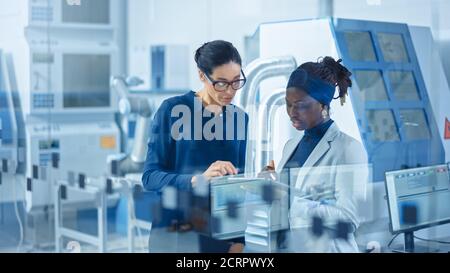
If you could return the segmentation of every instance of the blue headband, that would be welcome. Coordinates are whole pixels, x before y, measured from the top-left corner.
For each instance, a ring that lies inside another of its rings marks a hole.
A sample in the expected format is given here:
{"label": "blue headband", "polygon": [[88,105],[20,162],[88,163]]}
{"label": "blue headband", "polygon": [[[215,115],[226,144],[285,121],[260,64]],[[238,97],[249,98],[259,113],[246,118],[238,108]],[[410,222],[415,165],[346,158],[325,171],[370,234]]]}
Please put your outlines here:
{"label": "blue headband", "polygon": [[312,97],[324,105],[328,105],[329,106],[334,96],[336,90],[334,86],[316,77],[309,75],[306,70],[301,68],[297,68],[291,75],[288,83],[287,88],[295,87],[296,88],[301,89],[308,93]]}

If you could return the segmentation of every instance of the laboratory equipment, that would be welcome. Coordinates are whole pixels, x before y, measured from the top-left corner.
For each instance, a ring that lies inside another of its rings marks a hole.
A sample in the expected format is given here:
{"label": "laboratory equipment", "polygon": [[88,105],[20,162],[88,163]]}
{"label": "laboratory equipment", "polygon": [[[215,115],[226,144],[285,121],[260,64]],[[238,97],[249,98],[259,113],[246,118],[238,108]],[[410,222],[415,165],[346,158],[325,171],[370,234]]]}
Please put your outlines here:
{"label": "laboratory equipment", "polygon": [[[63,251],[63,240],[66,238],[95,246],[101,254],[108,252],[108,227],[107,210],[109,206],[116,203],[118,198],[122,197],[126,197],[128,201],[127,212],[128,234],[128,250],[131,254],[136,252],[136,240],[134,232],[136,228],[141,236],[140,229],[151,230],[153,224],[148,222],[137,219],[135,213],[134,196],[134,190],[136,185],[140,184],[140,181],[115,177],[86,177],[82,183],[75,183],[65,180],[58,180],[53,187],[54,204],[55,230],[55,250],[58,254]],[[73,194],[78,194],[86,196],[90,199],[96,209],[97,215],[97,231],[96,235],[90,234],[64,224],[64,208],[71,205],[70,199]]]}
{"label": "laboratory equipment", "polygon": [[123,138],[126,142],[124,152],[120,154],[108,156],[109,173],[114,177],[111,179],[121,181],[123,189],[127,194],[122,196],[127,205],[126,222],[129,250],[131,252],[135,252],[135,231],[141,234],[141,230],[150,231],[154,225],[153,221],[158,222],[154,219],[154,215],[152,220],[149,213],[152,209],[152,205],[158,198],[154,195],[149,195],[141,194],[140,203],[144,205],[145,209],[145,213],[143,218],[137,218],[134,189],[137,185],[143,192],[142,185],[142,176],[143,166],[145,162],[148,148],[148,142],[151,120],[155,112],[156,105],[160,105],[164,100],[170,97],[181,94],[180,91],[172,91],[158,92],[154,90],[151,92],[133,91],[139,86],[145,82],[137,77],[131,77],[125,78],[121,76],[114,76],[111,80],[111,88],[119,96],[119,112],[121,115],[121,126],[123,133]]}
{"label": "laboratory equipment", "polygon": [[28,211],[45,208],[51,204],[51,191],[48,186],[43,186],[43,177],[34,175],[38,169],[49,167],[53,154],[59,158],[58,172],[53,174],[65,178],[68,172],[78,172],[91,176],[103,175],[107,173],[107,155],[120,153],[120,137],[114,114],[117,110],[117,95],[110,91],[110,74],[120,74],[119,44],[120,23],[118,19],[122,4],[116,0],[83,1],[82,5],[70,5],[69,1],[47,0],[28,1],[23,0],[11,2],[2,1],[2,5],[9,5],[13,15],[0,18],[0,27],[1,31],[0,44],[10,55],[15,71],[14,83],[19,94],[20,112],[23,116],[25,133],[24,161],[26,165],[25,176],[32,179],[36,185],[26,192],[26,206]]}
{"label": "laboratory equipment", "polygon": [[[6,85],[13,102],[8,104],[9,113],[14,112],[18,134],[11,134],[13,141],[19,145],[12,154],[17,154],[17,164],[20,175],[15,176],[8,181],[17,181],[19,203],[25,202],[25,234],[34,247],[54,241],[53,196],[52,185],[59,179],[67,179],[74,175],[99,176],[108,173],[107,156],[120,152],[120,134],[115,119],[117,100],[116,94],[110,91],[110,75],[121,73],[120,40],[124,39],[121,23],[119,19],[125,3],[117,0],[83,1],[83,6],[70,5],[71,1],[54,0],[18,1],[11,2],[1,0],[0,5],[8,6],[9,14],[0,18],[0,46],[4,51],[7,70],[2,69],[2,74],[8,73]],[[75,193],[70,195],[65,215],[77,217],[76,204],[89,204],[92,200],[81,194]]]}
{"label": "laboratory equipment", "polygon": [[15,79],[14,68],[11,55],[0,50],[0,142],[0,158],[14,162],[16,169],[10,171],[10,173],[23,173],[25,165],[24,164],[24,158],[25,154],[24,149],[24,138],[23,117],[20,110],[20,102],[15,84]]}
{"label": "laboratory equipment", "polygon": [[[73,185],[67,181],[60,180],[55,183],[53,191],[54,203],[55,231],[55,252],[60,253],[63,248],[63,238],[69,238],[78,242],[88,243],[98,247],[99,252],[102,253],[106,252],[107,248],[107,237],[108,233],[107,228],[107,207],[108,196],[113,193],[113,185],[111,180],[108,181],[104,179],[99,178],[97,179],[88,179],[88,181],[83,181],[83,186],[79,188],[79,184]],[[68,195],[68,191],[77,192],[84,195],[90,195],[92,200],[94,200],[97,211],[97,216],[98,220],[97,227],[97,235],[90,235],[68,227],[64,226],[63,221],[63,210],[64,200],[68,199],[70,192]]]}
{"label": "laboratory equipment", "polygon": [[[270,210],[270,229],[274,231],[287,228],[287,218],[288,214],[287,209],[288,196],[272,196],[269,201],[267,190],[271,185],[272,181],[263,178],[249,177],[241,175],[227,177],[215,178],[210,182],[209,190],[205,196],[206,201],[194,202],[194,208],[198,210],[193,210],[191,220],[202,220],[205,224],[198,229],[199,232],[220,240],[243,237],[247,228],[249,212],[247,210],[254,206],[268,206]],[[199,215],[205,219],[197,219]]]}
{"label": "laboratory equipment", "polygon": [[[25,169],[25,141],[24,122],[20,107],[21,107],[15,79],[15,71],[11,54],[0,51],[0,160],[2,164],[0,172],[0,184],[1,188],[0,201],[0,206],[2,206],[2,226],[5,224],[4,217],[5,212],[3,208],[9,204],[13,204],[15,217],[19,226],[18,241],[18,249],[24,241],[24,222],[19,213],[20,202],[23,198],[24,194],[21,186],[18,182],[17,176],[23,174]],[[6,221],[6,226],[2,227],[6,235],[11,232],[8,229],[8,221]]]}
{"label": "laboratory equipment", "polygon": [[449,166],[445,164],[426,167],[387,172],[385,183],[390,219],[390,231],[394,234],[404,233],[405,241],[403,251],[410,252],[415,252],[430,251],[414,245],[414,232],[428,227],[450,223],[450,210],[448,205],[448,201],[450,197],[450,187]]}
{"label": "laboratory equipment", "polygon": [[129,114],[136,114],[137,116],[133,144],[131,151],[128,155],[123,154],[115,160],[109,160],[111,165],[111,173],[118,176],[124,176],[125,174],[136,173],[142,173],[144,164],[146,159],[149,134],[152,115],[154,114],[154,107],[150,96],[144,95],[130,94],[129,87],[136,86],[142,83],[142,81],[136,78],[125,79],[122,77],[114,76],[111,81],[112,89],[120,96],[119,107],[119,111],[126,121]]}
{"label": "laboratory equipment", "polygon": [[[15,149],[14,140],[17,139],[13,136],[17,130],[17,126],[14,119],[12,115],[14,114],[13,107],[10,107],[12,100],[10,93],[6,91],[6,78],[7,76],[6,71],[6,67],[4,62],[4,58],[1,49],[0,52],[0,138],[1,144],[0,148],[1,150],[0,154],[0,158],[6,158],[4,149],[8,146],[14,146],[11,148]],[[7,156],[11,158],[11,155]]]}
{"label": "laboratory equipment", "polygon": [[[291,55],[298,64],[314,61],[321,57],[328,56],[343,60],[343,64],[353,73],[352,79],[354,84],[349,93],[350,98],[342,107],[337,99],[331,105],[331,116],[343,132],[362,142],[366,148],[370,162],[373,166],[374,182],[384,181],[384,171],[410,167],[424,166],[442,163],[450,157],[450,144],[444,137],[445,119],[450,113],[444,102],[450,100],[450,93],[438,52],[435,48],[429,28],[410,26],[406,24],[330,18],[279,22],[261,24],[255,34],[253,43],[259,44],[259,61]],[[272,142],[266,151],[255,150],[250,142],[246,163],[254,165],[248,168],[259,170],[266,164],[266,154],[272,151],[275,160],[280,159],[282,150],[272,147],[277,143],[284,143],[298,133],[290,124],[284,109],[278,115],[281,123],[273,127]],[[261,98],[266,98],[272,95],[275,90],[285,87],[287,81],[284,76],[258,82],[258,88],[254,88]],[[266,121],[256,120],[250,116],[250,132]],[[244,89],[240,97],[254,97],[253,92]],[[241,99],[241,104],[247,111],[245,100]],[[434,61],[429,61],[430,56]]]}
{"label": "laboratory equipment", "polygon": [[[145,92],[150,90],[167,92],[180,91],[186,92],[190,90],[193,82],[196,82],[197,75],[190,72],[193,67],[193,60],[195,49],[189,44],[171,39],[170,40],[175,42],[161,43],[156,43],[151,37],[151,35],[142,35],[149,29],[146,23],[143,24],[142,18],[148,18],[143,13],[147,10],[143,6],[150,8],[152,2],[141,2],[129,1],[127,11],[127,48],[128,74],[139,77],[145,82],[141,85],[134,89]],[[172,36],[171,32],[165,34]]]}
{"label": "laboratory equipment", "polygon": [[150,47],[150,58],[151,70],[150,68],[151,89],[159,91],[164,90],[182,90],[186,91],[189,90],[189,64],[191,57],[188,45],[155,45]]}

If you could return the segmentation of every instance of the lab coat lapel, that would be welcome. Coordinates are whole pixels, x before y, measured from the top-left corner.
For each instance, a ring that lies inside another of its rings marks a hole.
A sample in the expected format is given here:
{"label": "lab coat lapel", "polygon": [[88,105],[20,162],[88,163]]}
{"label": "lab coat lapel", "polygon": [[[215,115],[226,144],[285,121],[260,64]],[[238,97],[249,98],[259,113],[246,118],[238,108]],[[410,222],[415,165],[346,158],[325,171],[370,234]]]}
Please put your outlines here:
{"label": "lab coat lapel", "polygon": [[308,174],[312,169],[312,167],[315,167],[317,162],[328,152],[330,148],[330,144],[335,138],[339,132],[339,129],[334,122],[327,131],[324,136],[317,145],[307,159],[302,168],[297,179],[295,187],[302,190]]}
{"label": "lab coat lapel", "polygon": [[293,142],[288,144],[290,145],[283,155],[281,160],[278,166],[280,166],[279,167],[278,171],[281,172],[284,167],[289,159],[290,159],[292,155],[295,151],[300,142],[304,135],[303,131],[299,136],[295,138]]}

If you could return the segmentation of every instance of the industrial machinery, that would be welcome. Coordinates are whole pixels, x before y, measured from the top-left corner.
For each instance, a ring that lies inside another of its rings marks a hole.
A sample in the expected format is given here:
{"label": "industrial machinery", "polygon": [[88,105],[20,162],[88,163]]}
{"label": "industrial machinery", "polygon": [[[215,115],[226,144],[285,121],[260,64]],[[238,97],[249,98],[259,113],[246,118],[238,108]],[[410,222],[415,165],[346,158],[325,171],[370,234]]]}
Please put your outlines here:
{"label": "industrial machinery", "polygon": [[445,224],[450,222],[450,210],[447,204],[450,197],[450,187],[449,166],[445,164],[397,171],[387,172],[385,182],[390,219],[390,229],[393,234],[397,234],[404,233],[405,241],[404,247],[395,251],[408,252],[429,252],[433,251],[433,247],[425,247],[415,246],[414,232],[429,227]]}
{"label": "industrial machinery", "polygon": [[131,78],[125,79],[122,77],[113,77],[111,81],[112,88],[118,95],[120,99],[119,104],[119,111],[125,119],[131,114],[137,115],[135,126],[133,144],[132,148],[129,154],[123,154],[114,160],[111,158],[110,162],[111,166],[110,170],[113,175],[122,176],[126,174],[138,173],[142,173],[144,163],[146,158],[147,150],[147,146],[152,115],[154,114],[154,107],[150,96],[133,94],[135,95],[130,94],[129,87],[136,86],[143,82],[137,78]]}
{"label": "industrial machinery", "polygon": [[[0,46],[3,50],[2,65],[2,103],[7,100],[7,107],[4,113],[2,108],[2,150],[7,147],[11,148],[5,158],[14,162],[20,175],[8,181],[18,181],[18,197],[20,202],[24,201],[29,231],[28,236],[35,239],[34,243],[38,244],[42,241],[53,240],[53,219],[51,211],[53,207],[52,184],[59,179],[72,180],[76,177],[96,177],[108,174],[107,156],[120,152],[120,132],[116,122],[117,102],[117,95],[110,90],[110,76],[122,73],[119,43],[121,39],[121,13],[125,4],[117,0],[81,1],[81,6],[72,1],[51,0],[22,1],[0,1],[1,5],[9,7],[7,15],[0,18]],[[75,193],[70,195],[69,203],[91,202],[89,198]],[[76,209],[66,206],[75,213],[64,213],[76,217]]]}
{"label": "industrial machinery", "polygon": [[[247,111],[250,117],[250,130],[246,161],[246,172],[258,172],[273,158],[277,164],[281,158],[284,145],[288,139],[298,136],[299,132],[292,127],[286,112],[283,98],[288,76],[297,66],[305,62],[317,61],[319,57],[329,56],[343,60],[343,64],[352,72],[353,86],[344,105],[340,105],[339,100],[333,101],[331,105],[331,116],[343,132],[362,142],[367,152],[371,173],[369,177],[371,182],[380,182],[385,180],[385,172],[408,168],[441,164],[450,161],[450,113],[447,103],[450,99],[450,90],[446,79],[438,49],[429,28],[412,26],[400,23],[379,22],[330,18],[308,20],[299,20],[261,24],[252,38],[248,42],[249,47],[258,49],[257,58],[245,70],[249,82],[239,95],[236,103]],[[358,208],[362,223],[373,223],[387,218],[388,210],[386,205],[384,183],[369,183],[365,188],[365,198]],[[371,234],[376,231],[367,226],[362,234]],[[360,239],[373,238],[369,236]]]}
{"label": "industrial machinery", "polygon": [[182,45],[156,45],[150,47],[151,81],[151,89],[159,91],[165,90],[187,90],[189,86],[189,62],[190,56],[189,47]]}
{"label": "industrial machinery", "polygon": [[11,56],[10,54],[4,54],[0,49],[0,137],[0,158],[14,162],[16,162],[16,169],[11,171],[14,173],[23,172],[24,166],[24,141],[23,118],[20,109],[20,102],[15,84],[14,73],[14,69]]}
{"label": "industrial machinery", "polygon": [[35,173],[40,168],[49,166],[53,155],[59,157],[60,173],[65,175],[70,171],[91,176],[106,174],[106,156],[120,151],[119,130],[115,122],[116,96],[109,88],[110,75],[119,73],[118,30],[117,14],[120,8],[119,0],[107,0],[83,2],[80,6],[69,5],[67,1],[22,1],[4,4],[11,6],[10,10],[21,11],[1,18],[0,26],[2,34],[0,43],[6,52],[10,53],[15,67],[16,82],[25,123],[25,149],[26,177],[34,179],[31,183],[37,183],[26,195],[27,210],[45,207],[51,203],[51,192],[48,187],[39,185],[44,179]]}

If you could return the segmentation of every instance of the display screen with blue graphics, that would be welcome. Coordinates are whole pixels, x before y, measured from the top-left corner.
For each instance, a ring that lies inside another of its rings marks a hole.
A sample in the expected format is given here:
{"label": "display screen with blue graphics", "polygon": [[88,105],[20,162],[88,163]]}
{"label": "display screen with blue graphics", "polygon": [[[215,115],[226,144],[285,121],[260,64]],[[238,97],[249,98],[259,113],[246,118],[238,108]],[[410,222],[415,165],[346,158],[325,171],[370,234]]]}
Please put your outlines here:
{"label": "display screen with blue graphics", "polygon": [[427,167],[390,172],[386,172],[386,190],[389,208],[391,227],[391,231],[395,233],[417,230],[429,226],[450,222],[450,208],[447,203],[450,199],[450,185],[448,164]]}

